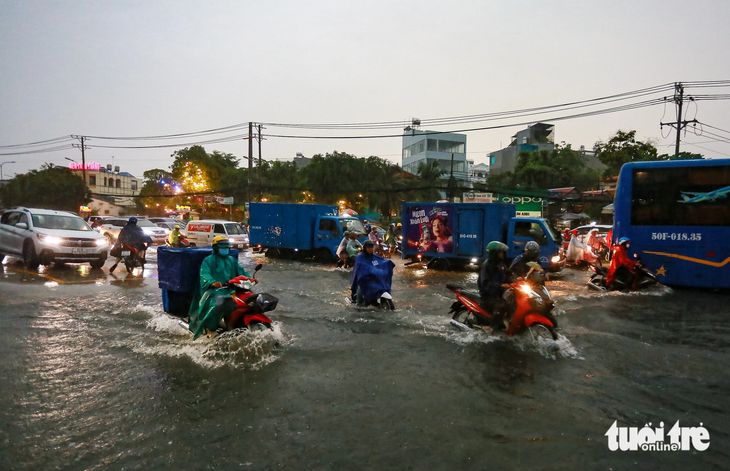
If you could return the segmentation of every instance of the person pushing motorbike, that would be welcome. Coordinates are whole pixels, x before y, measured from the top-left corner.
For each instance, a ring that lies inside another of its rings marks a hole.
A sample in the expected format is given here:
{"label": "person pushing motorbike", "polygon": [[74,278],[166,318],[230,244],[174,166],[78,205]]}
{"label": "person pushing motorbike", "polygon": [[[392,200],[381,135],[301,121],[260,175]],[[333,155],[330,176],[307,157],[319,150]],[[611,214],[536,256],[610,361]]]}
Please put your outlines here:
{"label": "person pushing motorbike", "polygon": [[[138,251],[138,255],[140,259],[140,262],[143,266],[146,262],[144,253],[152,243],[151,237],[145,234],[142,228],[137,225],[137,217],[130,217],[125,227],[121,230],[114,248],[115,252],[118,247],[120,252],[123,244],[133,245]],[[123,257],[118,256],[115,262],[110,268],[110,273],[113,273],[118,265],[123,259]]]}
{"label": "person pushing motorbike", "polygon": [[506,255],[508,248],[505,244],[499,241],[492,241],[487,246],[488,256],[481,267],[478,279],[478,287],[484,308],[493,315],[493,327],[498,327],[507,321],[506,316],[510,309],[510,304],[505,298],[505,294],[510,288],[510,283],[512,280],[512,275],[506,263]]}
{"label": "person pushing motorbike", "polygon": [[249,273],[240,265],[236,259],[230,256],[230,240],[225,236],[215,236],[212,245],[213,253],[203,260],[200,270],[199,285],[192,302],[189,312],[190,322],[189,327],[195,338],[206,332],[215,331],[223,317],[231,313],[236,307],[230,295],[236,290],[224,286],[228,281],[242,275],[250,278]]}

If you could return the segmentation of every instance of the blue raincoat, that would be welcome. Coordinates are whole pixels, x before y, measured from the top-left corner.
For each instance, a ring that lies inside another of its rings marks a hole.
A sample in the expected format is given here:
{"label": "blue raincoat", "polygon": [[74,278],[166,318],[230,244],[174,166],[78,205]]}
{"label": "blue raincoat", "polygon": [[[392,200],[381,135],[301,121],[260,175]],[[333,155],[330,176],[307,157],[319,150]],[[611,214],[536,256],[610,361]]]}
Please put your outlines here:
{"label": "blue raincoat", "polygon": [[366,302],[377,300],[385,292],[390,293],[391,289],[393,270],[395,265],[391,260],[380,257],[376,255],[369,255],[362,253],[356,257],[354,268],[351,273],[351,278],[352,298],[354,302],[359,287],[359,289]]}

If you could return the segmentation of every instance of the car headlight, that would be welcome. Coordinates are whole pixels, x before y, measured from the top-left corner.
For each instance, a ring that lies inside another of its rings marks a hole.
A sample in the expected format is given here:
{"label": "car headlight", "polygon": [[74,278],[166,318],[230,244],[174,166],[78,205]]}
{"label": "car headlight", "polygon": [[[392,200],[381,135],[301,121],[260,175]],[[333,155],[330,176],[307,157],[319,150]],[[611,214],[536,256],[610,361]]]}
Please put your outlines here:
{"label": "car headlight", "polygon": [[40,240],[47,244],[52,245],[60,245],[63,240],[64,239],[58,238],[60,237],[45,235],[41,235],[39,234],[38,236]]}
{"label": "car headlight", "polygon": [[108,241],[106,238],[96,239],[95,243],[98,247],[102,247],[108,245]]}
{"label": "car headlight", "polygon": [[551,262],[553,263],[557,263],[559,262],[561,257],[557,255],[551,258]]}
{"label": "car headlight", "polygon": [[230,238],[229,241],[231,243],[236,243],[236,240],[232,238]]}

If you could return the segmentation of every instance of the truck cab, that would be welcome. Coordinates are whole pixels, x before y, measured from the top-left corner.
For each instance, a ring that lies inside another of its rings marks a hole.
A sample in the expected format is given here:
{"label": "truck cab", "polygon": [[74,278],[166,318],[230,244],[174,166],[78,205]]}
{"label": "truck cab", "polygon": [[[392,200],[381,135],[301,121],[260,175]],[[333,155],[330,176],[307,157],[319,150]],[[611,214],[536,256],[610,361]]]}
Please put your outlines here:
{"label": "truck cab", "polygon": [[562,247],[562,241],[560,236],[552,227],[546,219],[542,218],[527,218],[515,217],[510,219],[506,243],[508,246],[507,258],[513,259],[523,253],[526,243],[533,240],[539,244],[540,248],[540,263],[545,270],[554,272],[560,270],[563,264],[559,254]]}
{"label": "truck cab", "polygon": [[[319,216],[316,223],[315,250],[324,248],[330,251],[335,260],[337,257],[336,253],[345,231],[354,231],[364,235],[365,231],[363,224],[359,219],[352,217],[326,216]],[[361,242],[366,238],[360,238]]]}

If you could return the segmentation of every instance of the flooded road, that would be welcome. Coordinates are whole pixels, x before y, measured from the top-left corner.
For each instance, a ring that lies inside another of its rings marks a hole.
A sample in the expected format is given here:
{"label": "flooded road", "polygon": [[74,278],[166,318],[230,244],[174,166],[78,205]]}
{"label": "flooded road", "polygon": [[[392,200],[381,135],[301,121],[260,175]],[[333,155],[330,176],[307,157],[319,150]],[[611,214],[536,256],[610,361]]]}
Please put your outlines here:
{"label": "flooded road", "polygon": [[[599,294],[585,288],[585,272],[569,272],[548,284],[556,299],[560,339],[554,342],[454,330],[446,314],[453,300],[445,283],[476,287],[476,272],[434,272],[397,263],[394,279],[395,312],[356,309],[346,303],[349,275],[319,264],[272,260],[246,252],[240,259],[248,270],[263,261],[259,289],[280,298],[274,331],[193,339],[177,320],[163,313],[154,264],[141,277],[107,273],[78,266],[45,269],[43,273],[27,273],[11,259],[3,262],[0,279],[0,469],[24,470],[219,469],[444,469],[728,469],[730,465],[730,361],[729,294],[656,288],[641,294]],[[619,426],[642,427],[647,423],[706,428],[711,438],[707,451],[609,451],[605,435],[616,419]]]}

